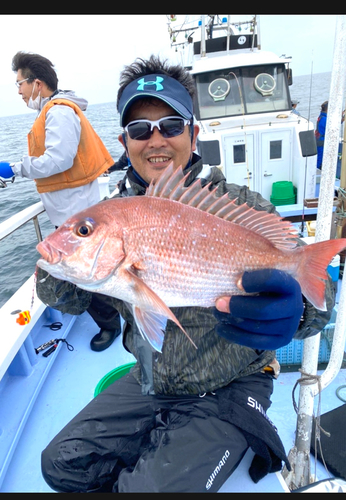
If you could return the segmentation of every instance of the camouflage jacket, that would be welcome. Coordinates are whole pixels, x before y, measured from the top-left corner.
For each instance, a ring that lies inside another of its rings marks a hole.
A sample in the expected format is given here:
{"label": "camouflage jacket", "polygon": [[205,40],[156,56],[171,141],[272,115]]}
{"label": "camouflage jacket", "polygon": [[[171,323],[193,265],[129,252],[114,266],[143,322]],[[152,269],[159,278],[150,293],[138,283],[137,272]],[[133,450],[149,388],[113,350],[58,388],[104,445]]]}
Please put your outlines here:
{"label": "camouflage jacket", "polygon": [[[198,346],[197,350],[180,329],[173,322],[168,321],[161,353],[152,350],[148,342],[143,339],[138,330],[131,312],[123,302],[114,298],[114,306],[124,319],[123,342],[125,348],[135,356],[138,362],[133,369],[133,374],[141,385],[144,394],[151,393],[170,395],[199,394],[213,391],[228,384],[234,379],[258,372],[275,359],[275,351],[260,351],[229,342],[219,336],[215,331],[216,320],[212,308],[188,307],[171,309],[185,330]],[[72,314],[80,314],[88,308],[91,298],[91,293],[80,289],[74,285],[49,276],[40,283],[40,277],[46,277],[47,272],[38,269],[37,294],[43,302],[58,310]],[[202,160],[194,154],[187,185],[200,176],[203,183],[211,182],[213,187],[218,186],[218,195],[228,192],[231,199],[237,198],[239,204],[245,203],[259,210],[264,210],[268,212],[275,212],[275,207],[258,193],[250,191],[247,187],[227,183],[220,169],[216,167],[203,168]],[[302,339],[318,333],[330,319],[335,297],[330,282],[326,292],[328,312],[318,311],[306,300],[304,313],[295,338]],[[119,196],[143,195],[146,189],[137,181],[136,176],[130,166],[124,178],[119,184]]]}

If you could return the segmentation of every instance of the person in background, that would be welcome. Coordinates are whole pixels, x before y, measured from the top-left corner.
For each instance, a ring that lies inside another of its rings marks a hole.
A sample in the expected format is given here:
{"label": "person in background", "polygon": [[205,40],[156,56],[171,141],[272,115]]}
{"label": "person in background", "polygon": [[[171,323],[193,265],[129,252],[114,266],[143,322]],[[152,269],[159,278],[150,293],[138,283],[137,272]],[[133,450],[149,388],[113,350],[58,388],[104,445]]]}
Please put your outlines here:
{"label": "person in background", "polygon": [[126,153],[125,151],[114,164],[113,166],[108,169],[108,173],[115,172],[113,171],[125,170],[129,167],[128,160]]}
{"label": "person in background", "polygon": [[295,100],[290,101],[292,102],[292,111],[295,115],[296,114],[300,116],[300,114],[298,110],[296,109],[298,104],[299,104],[299,101]]}
{"label": "person in background", "polygon": [[[329,320],[334,303],[333,289],[328,283],[326,295],[328,312],[317,311],[303,296],[298,282],[284,272],[269,269],[243,273],[242,284],[248,296],[220,297],[215,308],[187,307],[171,308],[184,329],[197,345],[197,350],[174,322],[168,320],[161,352],[153,351],[149,343],[143,338],[127,304],[113,297],[114,305],[124,319],[123,345],[138,361],[128,374],[117,380],[98,395],[52,440],[42,454],[42,474],[49,486],[58,492],[216,492],[233,472],[250,446],[256,454],[249,471],[252,479],[256,482],[268,473],[281,470],[282,460],[290,467],[277,431],[266,415],[273,389],[273,381],[279,374],[279,365],[275,358],[275,349],[289,343],[292,338],[304,338],[318,333]],[[195,152],[199,126],[194,123],[193,108],[194,80],[186,69],[151,56],[148,60],[138,59],[124,69],[120,77],[117,106],[123,131],[119,138],[125,149],[130,165],[119,187],[118,197],[143,196],[149,183],[156,180],[171,163],[177,168],[183,165],[187,186],[200,179],[203,185],[211,183],[210,189],[217,188],[218,197],[227,194],[239,204],[246,203],[259,211],[275,212],[275,207],[259,194],[237,184],[228,184],[219,168],[206,166]],[[53,308],[60,280],[41,272],[45,278],[41,283],[39,275],[36,287],[38,295],[45,295]],[[58,307],[67,313],[72,304],[83,311],[82,296]],[[76,285],[70,284],[71,298]],[[81,291],[86,301],[89,292]]]}
{"label": "person in background", "polygon": [[[84,114],[88,104],[86,100],[77,96],[70,90],[59,90],[57,74],[50,60],[38,54],[19,52],[12,58],[12,69],[16,74],[16,83],[18,93],[29,108],[37,111],[37,116],[28,135],[28,153],[18,163],[0,162],[0,176],[4,179],[15,177],[23,177],[35,180],[36,187],[51,223],[57,228],[75,213],[101,201],[97,178],[114,165],[114,161],[101,140]],[[93,294],[88,311],[100,328],[100,332],[90,341],[91,348],[96,351],[106,349],[120,333],[120,320],[118,312],[97,294]]]}
{"label": "person in background", "polygon": [[317,168],[321,170],[322,169],[323,155],[324,144],[326,127],[328,107],[328,101],[325,101],[321,106],[320,114],[317,120],[315,132],[316,143],[317,149]]}

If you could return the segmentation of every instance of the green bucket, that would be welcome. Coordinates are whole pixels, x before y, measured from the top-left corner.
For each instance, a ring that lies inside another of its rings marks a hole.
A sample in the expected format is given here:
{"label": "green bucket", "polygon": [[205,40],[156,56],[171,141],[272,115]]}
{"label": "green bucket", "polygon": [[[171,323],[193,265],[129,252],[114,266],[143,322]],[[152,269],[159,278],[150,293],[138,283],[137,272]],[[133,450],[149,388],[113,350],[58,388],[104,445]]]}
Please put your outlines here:
{"label": "green bucket", "polygon": [[282,200],[289,199],[295,196],[293,184],[291,181],[277,181],[279,182],[274,182],[272,186],[272,198],[278,200]]}
{"label": "green bucket", "polygon": [[275,206],[288,205],[295,204],[296,200],[296,197],[294,196],[291,198],[282,199],[278,199],[274,198],[271,195],[270,199],[270,202]]}
{"label": "green bucket", "polygon": [[94,394],[94,398],[98,395],[111,384],[115,381],[122,377],[129,372],[132,367],[137,363],[135,362],[131,362],[126,364],[125,364],[118,367],[112,370],[105,375],[98,383],[95,389]]}
{"label": "green bucket", "polygon": [[297,190],[293,183],[289,181],[279,181],[273,183],[272,188],[272,194],[270,197],[270,202],[275,206],[295,204],[296,202],[296,198]]}

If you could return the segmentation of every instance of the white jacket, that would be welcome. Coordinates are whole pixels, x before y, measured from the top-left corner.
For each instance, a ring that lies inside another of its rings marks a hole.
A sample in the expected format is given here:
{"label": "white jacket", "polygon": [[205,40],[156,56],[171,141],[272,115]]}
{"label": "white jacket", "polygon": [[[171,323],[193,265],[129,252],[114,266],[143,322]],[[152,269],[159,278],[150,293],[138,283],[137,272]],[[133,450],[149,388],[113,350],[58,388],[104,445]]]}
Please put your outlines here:
{"label": "white jacket", "polygon": [[[81,127],[79,118],[70,106],[55,105],[48,112],[46,118],[45,152],[40,157],[24,156],[20,162],[16,162],[12,168],[16,176],[32,179],[44,178],[71,168],[76,154],[80,138]],[[55,226],[59,226],[68,218],[74,214],[100,201],[100,194],[97,179],[89,184],[75,188],[70,188],[39,194],[51,223]],[[60,91],[52,99],[60,98],[69,99],[75,103],[85,112],[88,103],[85,99],[77,97],[73,91]],[[48,102],[49,98],[41,99],[40,110]]]}

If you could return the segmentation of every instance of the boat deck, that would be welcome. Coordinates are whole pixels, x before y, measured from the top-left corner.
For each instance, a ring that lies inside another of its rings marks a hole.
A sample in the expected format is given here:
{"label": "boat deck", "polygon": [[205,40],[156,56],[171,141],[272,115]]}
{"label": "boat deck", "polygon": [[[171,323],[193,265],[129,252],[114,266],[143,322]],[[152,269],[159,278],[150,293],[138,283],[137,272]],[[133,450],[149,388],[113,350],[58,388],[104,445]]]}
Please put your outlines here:
{"label": "boat deck", "polygon": [[[60,342],[55,352],[45,359],[40,352],[37,356],[33,372],[26,375],[12,375],[6,373],[0,384],[0,389],[12,394],[12,400],[6,399],[6,407],[2,405],[0,419],[0,443],[9,443],[9,434],[13,433],[11,442],[16,444],[7,453],[8,458],[2,463],[2,474],[3,480],[0,491],[5,492],[52,492],[42,477],[40,466],[40,455],[42,450],[67,422],[93,398],[96,386],[102,377],[116,367],[134,360],[133,356],[124,349],[119,336],[107,350],[97,353],[90,350],[89,343],[98,329],[88,314],[84,313],[80,316],[60,315],[63,327],[59,332],[68,331],[67,340],[74,350],[68,350],[66,343]],[[297,370],[282,373],[275,383],[272,406],[268,411],[268,415],[277,427],[287,453],[294,445],[296,416],[292,403],[292,390],[296,381],[301,376]],[[280,474],[270,474],[254,485],[248,474],[248,469],[254,454],[249,450],[238,468],[222,487],[219,492],[282,492],[288,490]],[[344,404],[336,395],[336,389],[346,383],[346,369],[341,369],[333,383],[322,392],[321,414]],[[41,337],[34,340],[36,347],[41,343],[66,334],[52,331],[48,328],[39,328]],[[317,480],[329,477],[322,464],[317,462]],[[36,385],[35,373],[44,373],[40,387],[31,394]],[[24,414],[19,415],[23,404],[18,402],[28,396],[30,401]],[[314,458],[310,471],[314,472]],[[300,395],[297,388],[296,399]],[[1,446],[3,453],[7,451]]]}

